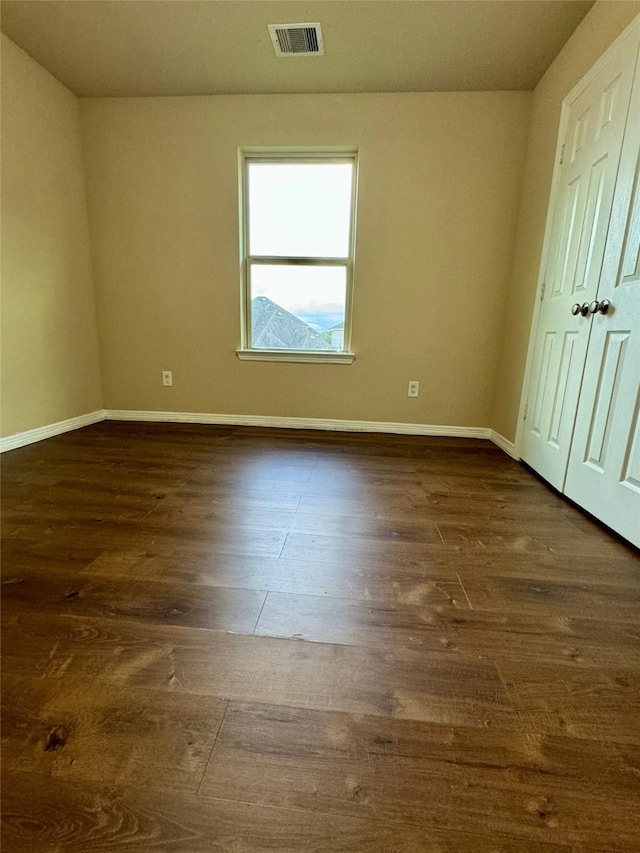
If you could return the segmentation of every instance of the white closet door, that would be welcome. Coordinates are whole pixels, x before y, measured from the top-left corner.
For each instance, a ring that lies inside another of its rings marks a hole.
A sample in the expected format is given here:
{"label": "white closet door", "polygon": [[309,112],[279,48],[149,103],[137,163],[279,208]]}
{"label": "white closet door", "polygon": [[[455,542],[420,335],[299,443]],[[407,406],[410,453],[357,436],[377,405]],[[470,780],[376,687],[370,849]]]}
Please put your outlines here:
{"label": "white closet door", "polygon": [[538,321],[521,457],[559,490],[563,490],[591,324],[591,315],[572,314],[572,306],[588,303],[596,299],[626,122],[638,48],[638,28],[617,45],[585,87],[576,89],[572,99],[565,102],[565,131],[561,166],[556,182],[556,193],[547,241],[548,247],[541,308]]}
{"label": "white closet door", "polygon": [[637,70],[605,253],[600,286],[597,297],[599,307],[607,299],[610,303],[606,314],[594,313],[565,488],[566,495],[640,547],[640,173],[640,74]]}

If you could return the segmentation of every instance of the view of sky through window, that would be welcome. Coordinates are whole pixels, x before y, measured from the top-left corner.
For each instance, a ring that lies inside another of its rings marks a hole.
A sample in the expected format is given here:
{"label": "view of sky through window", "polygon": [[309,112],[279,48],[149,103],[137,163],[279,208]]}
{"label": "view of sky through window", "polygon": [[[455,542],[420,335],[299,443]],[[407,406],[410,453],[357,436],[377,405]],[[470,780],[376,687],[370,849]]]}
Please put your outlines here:
{"label": "view of sky through window", "polygon": [[347,258],[349,253],[349,232],[351,208],[352,163],[264,163],[249,163],[248,181],[249,193],[249,255],[256,256]]}
{"label": "view of sky through window", "polygon": [[[268,162],[249,162],[247,168],[248,232],[248,283],[251,305],[251,345],[257,348],[342,350],[347,296],[353,173],[354,164],[350,162],[274,161]],[[315,264],[299,263],[300,259],[314,260]],[[336,266],[322,261],[341,261]],[[255,258],[262,258],[263,263],[255,263]],[[273,263],[265,263],[264,259],[273,259]]]}

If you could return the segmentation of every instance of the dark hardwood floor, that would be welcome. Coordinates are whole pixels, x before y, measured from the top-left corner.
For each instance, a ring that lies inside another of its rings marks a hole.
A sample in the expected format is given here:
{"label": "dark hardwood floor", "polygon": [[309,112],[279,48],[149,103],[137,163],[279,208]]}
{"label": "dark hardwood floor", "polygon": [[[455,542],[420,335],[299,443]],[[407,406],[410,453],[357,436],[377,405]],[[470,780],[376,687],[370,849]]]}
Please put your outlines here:
{"label": "dark hardwood floor", "polygon": [[489,443],[470,440],[187,426],[102,423],[3,455],[3,620],[3,852],[128,851],[338,853],[602,853],[640,851],[640,562],[636,553]]}

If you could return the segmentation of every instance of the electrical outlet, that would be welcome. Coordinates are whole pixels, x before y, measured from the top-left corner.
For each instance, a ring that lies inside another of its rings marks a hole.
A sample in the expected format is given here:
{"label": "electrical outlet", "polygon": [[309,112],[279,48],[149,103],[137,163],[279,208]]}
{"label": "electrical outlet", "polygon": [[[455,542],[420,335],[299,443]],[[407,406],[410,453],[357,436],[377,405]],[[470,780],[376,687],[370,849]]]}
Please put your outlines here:
{"label": "electrical outlet", "polygon": [[173,380],[172,371],[162,371],[162,382],[163,386],[173,386]]}
{"label": "electrical outlet", "polygon": [[410,397],[414,397],[414,398],[419,396],[419,381],[414,380],[410,380],[408,383],[407,396]]}

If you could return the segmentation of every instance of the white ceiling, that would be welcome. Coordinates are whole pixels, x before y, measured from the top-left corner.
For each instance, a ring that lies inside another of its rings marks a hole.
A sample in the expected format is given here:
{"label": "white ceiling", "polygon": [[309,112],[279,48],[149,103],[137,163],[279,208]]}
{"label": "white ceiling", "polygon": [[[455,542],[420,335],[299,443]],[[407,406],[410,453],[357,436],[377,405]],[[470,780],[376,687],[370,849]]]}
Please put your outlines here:
{"label": "white ceiling", "polygon": [[[3,31],[78,96],[192,95],[205,94],[358,92],[532,89],[594,2],[575,0],[318,0],[77,0],[4,0],[1,5]],[[322,24],[326,56],[276,58],[266,29],[269,23],[317,22]]]}

